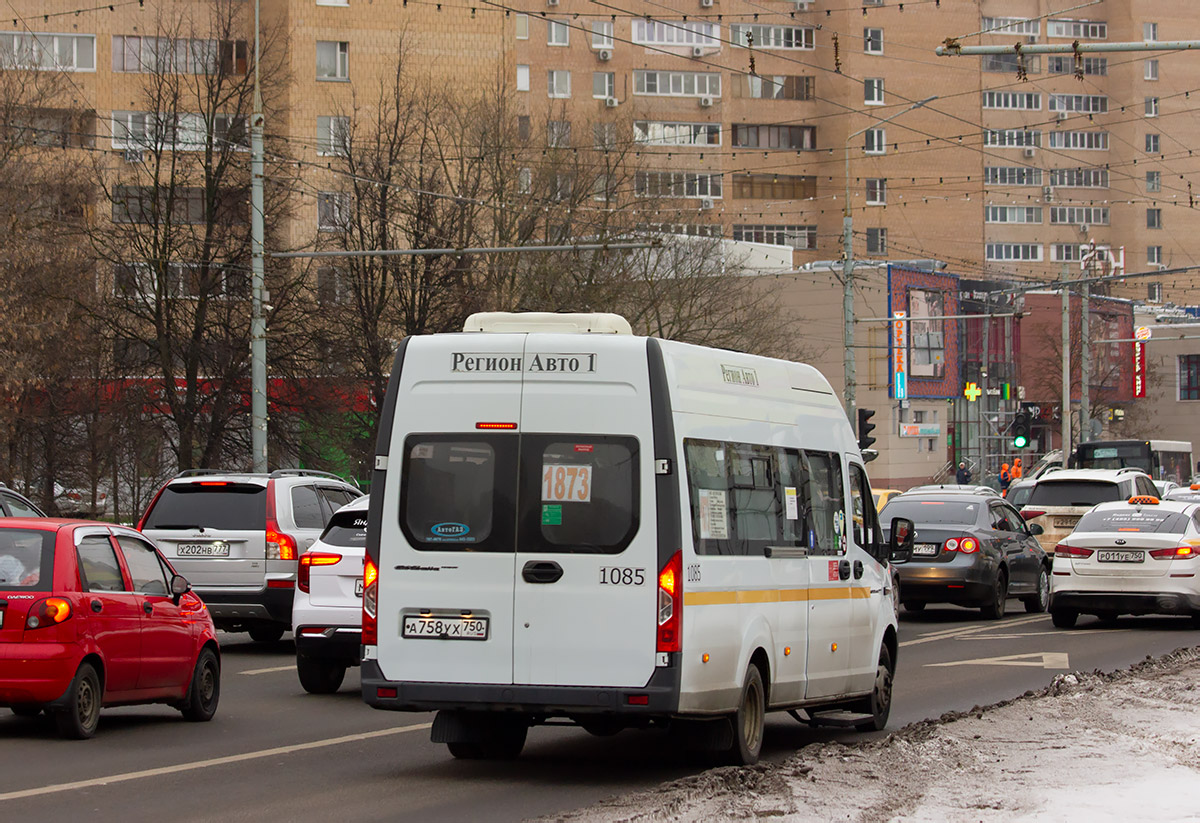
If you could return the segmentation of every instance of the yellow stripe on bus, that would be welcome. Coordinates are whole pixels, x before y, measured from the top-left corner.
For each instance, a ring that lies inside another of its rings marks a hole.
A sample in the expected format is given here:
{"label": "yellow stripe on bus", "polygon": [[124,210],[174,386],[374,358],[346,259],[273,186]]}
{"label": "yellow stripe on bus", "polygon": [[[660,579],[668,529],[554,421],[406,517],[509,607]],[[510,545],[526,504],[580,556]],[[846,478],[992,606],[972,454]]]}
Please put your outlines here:
{"label": "yellow stripe on bus", "polygon": [[781,602],[801,602],[811,600],[868,599],[871,591],[866,587],[829,587],[827,588],[788,589],[719,590],[713,591],[684,591],[684,606],[720,605]]}

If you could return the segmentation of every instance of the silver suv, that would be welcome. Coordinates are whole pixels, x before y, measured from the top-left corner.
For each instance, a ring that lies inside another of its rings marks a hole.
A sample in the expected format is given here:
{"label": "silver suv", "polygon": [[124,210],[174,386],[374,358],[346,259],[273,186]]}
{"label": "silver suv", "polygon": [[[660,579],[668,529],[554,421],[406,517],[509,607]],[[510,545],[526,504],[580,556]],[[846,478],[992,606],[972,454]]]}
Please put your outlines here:
{"label": "silver suv", "polygon": [[1057,543],[1071,533],[1081,516],[1099,503],[1126,500],[1135,495],[1157,497],[1157,491],[1150,477],[1139,468],[1116,469],[1063,469],[1047,471],[1038,478],[1029,497],[1021,508],[1022,517],[1030,524],[1040,525],[1044,531],[1037,538],[1048,555],[1053,555]]}
{"label": "silver suv", "polygon": [[187,578],[207,606],[217,628],[226,631],[248,631],[255,641],[277,641],[291,625],[298,559],[320,536],[334,511],[363,494],[333,474],[306,470],[278,470],[268,474],[236,473],[190,469],[168,482],[158,493],[139,522],[138,529],[153,539],[179,573]]}

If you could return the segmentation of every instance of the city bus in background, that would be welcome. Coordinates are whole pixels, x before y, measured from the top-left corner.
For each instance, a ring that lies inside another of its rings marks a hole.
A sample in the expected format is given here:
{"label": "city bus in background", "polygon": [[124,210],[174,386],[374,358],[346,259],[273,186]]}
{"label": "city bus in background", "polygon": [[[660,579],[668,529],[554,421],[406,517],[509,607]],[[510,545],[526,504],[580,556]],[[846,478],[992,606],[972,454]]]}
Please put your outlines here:
{"label": "city bus in background", "polygon": [[1192,443],[1185,441],[1157,440],[1107,440],[1081,443],[1076,449],[1071,464],[1071,468],[1098,469],[1111,469],[1127,467],[1134,467],[1144,470],[1155,480],[1168,480],[1181,484],[1188,483],[1193,474],[1193,464]]}

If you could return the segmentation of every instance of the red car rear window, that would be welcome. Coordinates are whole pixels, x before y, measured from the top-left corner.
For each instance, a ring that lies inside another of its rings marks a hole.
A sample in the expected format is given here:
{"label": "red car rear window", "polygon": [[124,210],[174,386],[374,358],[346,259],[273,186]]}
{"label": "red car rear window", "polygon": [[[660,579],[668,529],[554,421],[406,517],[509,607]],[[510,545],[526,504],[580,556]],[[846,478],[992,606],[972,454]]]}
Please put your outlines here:
{"label": "red car rear window", "polygon": [[47,591],[51,590],[55,535],[54,531],[0,528],[0,591]]}

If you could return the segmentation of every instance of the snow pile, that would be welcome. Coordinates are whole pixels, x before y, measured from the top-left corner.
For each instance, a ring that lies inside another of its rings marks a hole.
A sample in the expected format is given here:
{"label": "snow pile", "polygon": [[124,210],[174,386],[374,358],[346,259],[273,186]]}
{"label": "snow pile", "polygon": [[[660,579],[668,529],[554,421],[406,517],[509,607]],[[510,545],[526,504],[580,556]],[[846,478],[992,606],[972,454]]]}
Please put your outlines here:
{"label": "snow pile", "polygon": [[713,770],[628,797],[614,799],[554,819],[630,823],[762,819],[789,821],[819,820],[964,822],[1089,820],[1200,821],[1200,649],[1184,649],[1112,674],[1096,672],[1060,675],[1046,688],[1006,702],[911,725],[880,741],[851,745],[828,743],[810,745],[784,763]]}

